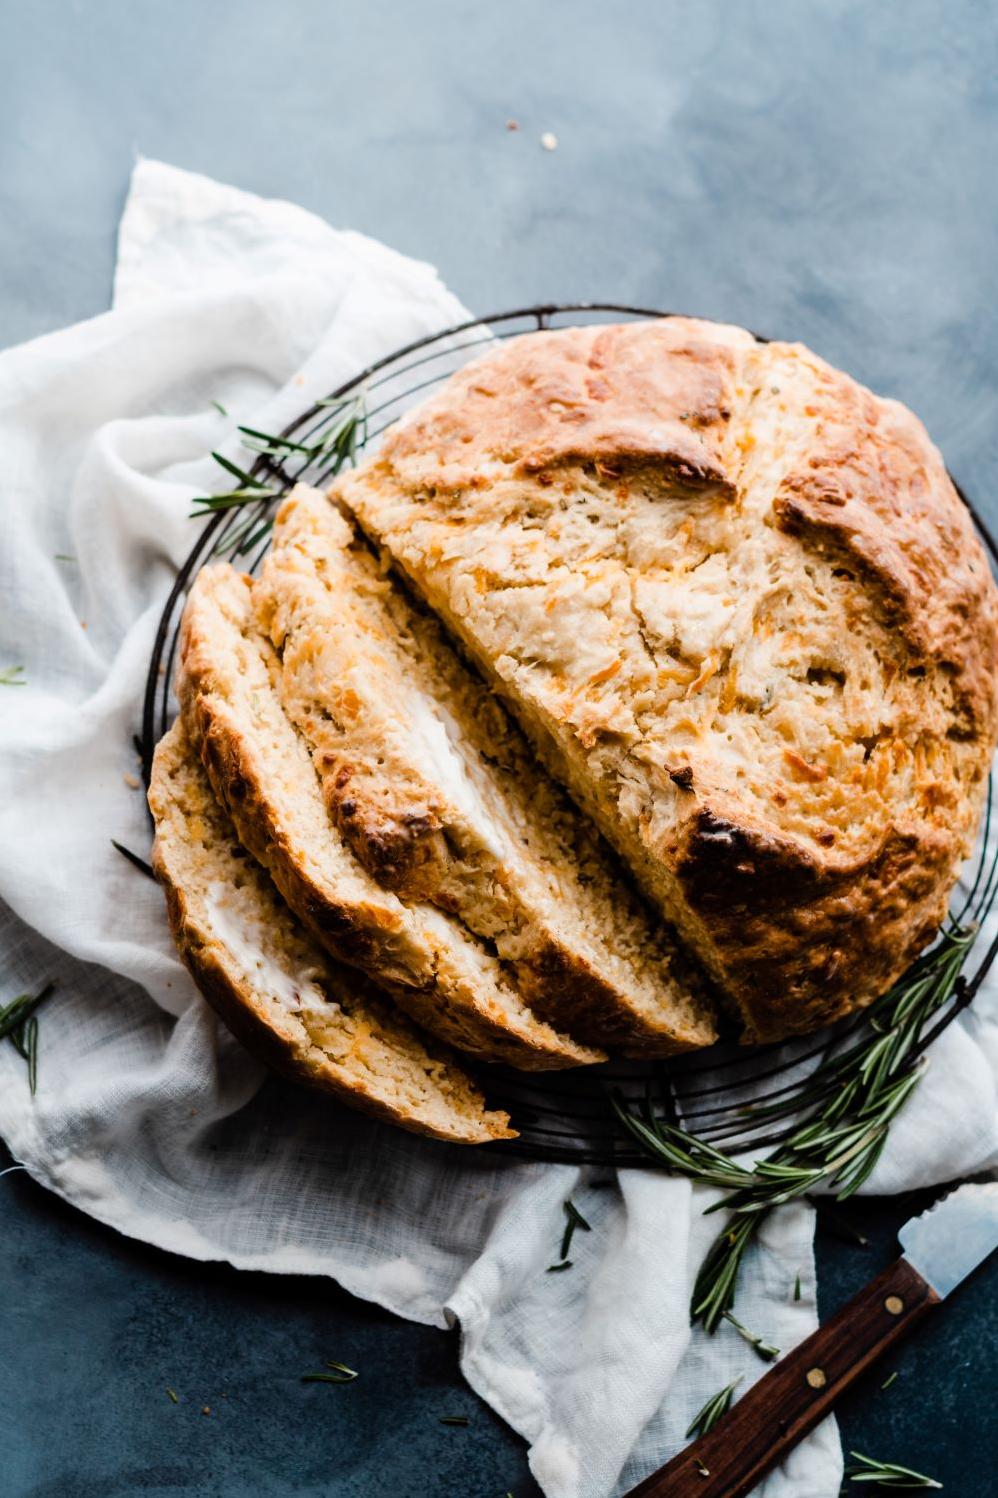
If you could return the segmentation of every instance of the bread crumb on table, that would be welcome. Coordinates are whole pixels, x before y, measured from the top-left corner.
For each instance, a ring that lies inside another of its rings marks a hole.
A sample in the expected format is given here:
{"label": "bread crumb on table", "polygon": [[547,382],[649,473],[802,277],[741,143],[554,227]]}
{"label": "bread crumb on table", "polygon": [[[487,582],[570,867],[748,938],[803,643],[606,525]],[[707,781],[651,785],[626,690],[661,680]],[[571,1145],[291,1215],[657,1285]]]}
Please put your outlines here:
{"label": "bread crumb on table", "polygon": [[557,136],[551,132],[544,132],[540,138],[540,143],[543,149],[550,151],[557,149],[558,143]]}

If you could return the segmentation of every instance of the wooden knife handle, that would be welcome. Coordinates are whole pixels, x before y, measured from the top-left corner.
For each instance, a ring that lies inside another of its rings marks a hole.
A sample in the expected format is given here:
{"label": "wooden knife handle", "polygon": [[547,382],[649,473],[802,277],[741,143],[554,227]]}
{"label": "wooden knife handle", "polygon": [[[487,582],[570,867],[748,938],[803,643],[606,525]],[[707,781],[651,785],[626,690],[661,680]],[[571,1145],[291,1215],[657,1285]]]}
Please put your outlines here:
{"label": "wooden knife handle", "polygon": [[834,1317],[783,1358],[739,1400],[715,1428],[633,1489],[627,1498],[745,1498],[773,1466],[827,1414],[840,1394],[888,1349],[901,1339],[939,1299],[934,1290],[902,1257],[869,1284]]}

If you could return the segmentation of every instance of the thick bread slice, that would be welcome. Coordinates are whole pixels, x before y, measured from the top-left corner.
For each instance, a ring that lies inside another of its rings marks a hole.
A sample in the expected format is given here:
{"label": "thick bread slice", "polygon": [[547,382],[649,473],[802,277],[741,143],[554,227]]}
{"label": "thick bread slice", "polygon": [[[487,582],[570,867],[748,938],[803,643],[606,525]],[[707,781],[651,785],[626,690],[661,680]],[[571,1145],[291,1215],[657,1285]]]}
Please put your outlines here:
{"label": "thick bread slice", "polygon": [[748,1039],[771,1039],[823,1025],[884,992],[936,930],[977,823],[998,728],[998,592],[969,517],[922,425],[898,403],[878,398],[798,344],[759,344],[741,330],[674,317],[655,322],[564,329],[512,340],[464,369],[388,434],[375,456],[338,480],[333,493],[387,551],[509,702],[555,774],[573,791],[741,1013]]}
{"label": "thick bread slice", "polygon": [[538,1019],[509,984],[497,959],[458,923],[427,904],[406,904],[377,884],[352,855],[327,817],[310,754],[283,711],[275,686],[280,665],[268,640],[255,628],[249,578],[224,564],[202,569],[193,586],[183,616],[177,688],[187,726],[217,795],[231,815],[244,846],[267,868],[288,904],[332,954],[374,976],[422,1027],[484,1060],[500,1060],[530,1071],[588,1064],[602,1059],[602,1053],[578,1044]]}
{"label": "thick bread slice", "polygon": [[237,1036],[279,1072],[333,1094],[351,1106],[409,1130],[453,1142],[476,1143],[515,1136],[506,1113],[486,1111],[483,1098],[452,1057],[428,1044],[361,975],[333,963],[308,937],[281,902],[267,875],[244,853],[179,720],[156,748],[149,799],[157,829],[152,861],[165,890],[171,928],[179,950],[200,989]]}
{"label": "thick bread slice", "polygon": [[385,577],[368,547],[322,493],[301,484],[281,507],[261,579],[253,589],[259,618],[282,657],[280,688],[285,709],[311,748],[329,812],[361,863],[403,898],[427,898],[493,944],[536,1010],[586,1041],[644,1055],[662,1055],[711,1043],[716,1037],[701,982],[652,929],[636,898],[612,871],[597,835],[542,770],[499,702],[448,646],[436,623],[413,609],[397,585]]}

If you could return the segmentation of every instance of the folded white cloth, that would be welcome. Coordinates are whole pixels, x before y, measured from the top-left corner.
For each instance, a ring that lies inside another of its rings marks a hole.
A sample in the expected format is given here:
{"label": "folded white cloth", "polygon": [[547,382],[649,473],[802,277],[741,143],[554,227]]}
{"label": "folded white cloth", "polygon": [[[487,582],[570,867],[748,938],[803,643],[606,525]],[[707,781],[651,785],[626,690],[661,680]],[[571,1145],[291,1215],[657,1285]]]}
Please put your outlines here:
{"label": "folded white cloth", "polygon": [[[691,1281],[718,1221],[701,1216],[711,1194],[653,1172],[622,1172],[615,1189],[593,1190],[590,1171],[518,1163],[411,1139],[271,1080],[217,1025],[173,953],[159,891],[111,850],[111,836],[145,853],[150,835],[131,746],[156,621],[176,568],[195,539],[188,501],[219,483],[209,450],[232,438],[236,421],[275,431],[311,401],[394,348],[466,315],[431,269],[283,202],[269,202],[153,162],[138,164],[121,228],[113,311],[97,319],[0,355],[3,545],[0,549],[0,666],[24,665],[25,685],[0,687],[0,897],[5,903],[2,1001],[54,977],[59,987],[41,1015],[38,1097],[30,1098],[25,1067],[11,1045],[0,1046],[0,1134],[37,1180],[121,1232],[190,1256],[265,1270],[330,1275],[351,1291],[426,1324],[461,1323],[463,1368],[473,1387],[531,1442],[531,1467],[550,1498],[603,1498],[630,1485],[676,1450],[703,1400],[740,1374],[746,1388],[763,1367],[730,1327],[710,1339],[688,1327]],[[977,1170],[998,1161],[998,1012],[993,989],[935,1046],[930,1074],[900,1121],[869,1189],[896,1190]],[[770,1218],[745,1266],[739,1316],[784,1349],[815,1327],[811,1210],[799,1204]],[[833,1498],[842,1462],[829,1421],[764,1485],[765,1498]],[[548,1276],[571,1195],[593,1227],[575,1237],[572,1272]]]}

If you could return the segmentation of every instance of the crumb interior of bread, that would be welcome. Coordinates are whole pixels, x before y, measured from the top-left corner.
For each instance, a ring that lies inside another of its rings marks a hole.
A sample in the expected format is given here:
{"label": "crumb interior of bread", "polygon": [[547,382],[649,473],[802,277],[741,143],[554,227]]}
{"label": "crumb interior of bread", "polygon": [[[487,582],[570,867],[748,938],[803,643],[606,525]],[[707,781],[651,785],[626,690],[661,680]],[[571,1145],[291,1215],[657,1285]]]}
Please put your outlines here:
{"label": "crumb interior of bread", "polygon": [[335,1080],[446,1132],[455,1131],[455,1118],[480,1121],[483,1138],[503,1130],[502,1115],[485,1114],[480,1094],[457,1067],[428,1050],[414,1030],[396,1017],[359,977],[335,967],[295,923],[265,874],[242,849],[224,812],[216,803],[201,769],[189,750],[175,754],[157,812],[158,855],[167,863],[171,879],[183,891],[189,917],[233,984],[249,994],[270,1025],[307,1063],[330,1068]]}
{"label": "crumb interior of bread", "polygon": [[322,495],[299,489],[279,517],[273,553],[265,571],[283,616],[270,624],[294,678],[292,713],[321,748],[316,760],[331,778],[350,772],[349,795],[400,808],[401,813],[438,818],[446,839],[446,853],[431,898],[455,913],[509,963],[528,960],[541,930],[545,938],[560,944],[649,1021],[676,1029],[678,1038],[702,1041],[710,1037],[709,1005],[694,977],[675,956],[674,943],[658,932],[590,827],[539,766],[521,734],[480,679],[459,659],[434,622],[415,610]]}

